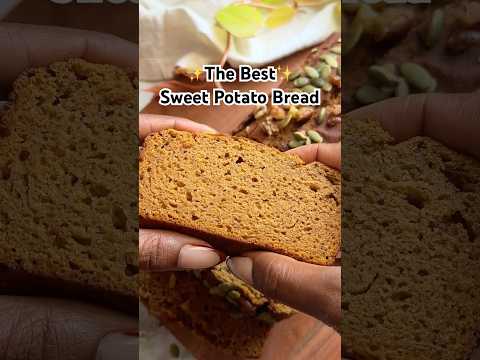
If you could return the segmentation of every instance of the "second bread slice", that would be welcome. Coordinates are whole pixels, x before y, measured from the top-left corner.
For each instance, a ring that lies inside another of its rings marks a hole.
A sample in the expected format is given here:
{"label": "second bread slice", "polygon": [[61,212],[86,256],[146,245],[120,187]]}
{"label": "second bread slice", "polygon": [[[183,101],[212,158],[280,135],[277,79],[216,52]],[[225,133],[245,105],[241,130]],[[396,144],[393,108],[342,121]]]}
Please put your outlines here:
{"label": "second bread slice", "polygon": [[218,135],[194,134],[172,130],[167,130],[149,136],[145,141],[139,168],[139,213],[143,226],[153,225],[173,229],[205,239],[217,248],[231,255],[254,249],[262,249],[276,252],[307,262],[324,265],[333,263],[340,245],[340,173],[319,163],[305,165],[300,158],[245,139]]}

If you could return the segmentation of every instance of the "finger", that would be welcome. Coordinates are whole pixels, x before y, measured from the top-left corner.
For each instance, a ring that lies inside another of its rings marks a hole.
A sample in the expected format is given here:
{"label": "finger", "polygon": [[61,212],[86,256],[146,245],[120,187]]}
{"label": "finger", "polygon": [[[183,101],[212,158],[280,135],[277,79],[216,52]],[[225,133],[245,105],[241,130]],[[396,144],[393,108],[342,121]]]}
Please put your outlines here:
{"label": "finger", "polygon": [[44,359],[59,360],[63,359],[84,360],[95,358],[96,353],[112,353],[112,346],[118,351],[115,358],[120,359],[118,353],[127,354],[138,354],[138,338],[135,334],[138,330],[138,318],[127,316],[122,313],[83,303],[52,298],[9,296],[0,296],[0,347],[3,359]]}
{"label": "finger", "polygon": [[321,144],[315,144],[304,146],[299,147],[288,151],[290,153],[296,154],[302,158],[306,163],[309,163],[317,161],[336,169],[341,169],[341,143],[323,143]]}
{"label": "finger", "polygon": [[139,268],[146,271],[159,271],[185,269],[200,269],[212,267],[224,260],[224,255],[214,249],[207,243],[201,240],[185,235],[170,231],[149,229],[140,229],[139,234]]}
{"label": "finger", "polygon": [[348,125],[349,119],[362,119],[371,118],[379,120],[387,131],[398,141],[403,141],[415,136],[428,136],[458,151],[480,157],[480,147],[478,143],[478,135],[480,131],[480,122],[477,117],[480,112],[480,92],[468,94],[424,94],[414,95],[404,98],[395,98],[376,104],[364,107],[347,114],[344,123]]}
{"label": "finger", "polygon": [[66,28],[9,23],[0,23],[0,52],[7,56],[0,56],[0,84],[8,85],[12,83],[25,68],[44,66],[56,61],[65,60],[71,58],[81,58],[90,62],[110,64],[134,70],[138,69],[138,45],[112,35],[82,30]]}
{"label": "finger", "polygon": [[142,142],[148,134],[166,129],[174,129],[184,131],[188,131],[196,133],[217,133],[216,130],[206,125],[197,123],[187,119],[163,115],[139,114],[139,137]]}
{"label": "finger", "polygon": [[300,262],[285,256],[268,252],[249,252],[240,257],[227,258],[227,265],[231,272],[241,279],[253,286],[266,295],[299,310],[316,317],[329,325],[338,326],[341,316],[340,302],[341,296],[341,268],[334,266],[319,266]]}

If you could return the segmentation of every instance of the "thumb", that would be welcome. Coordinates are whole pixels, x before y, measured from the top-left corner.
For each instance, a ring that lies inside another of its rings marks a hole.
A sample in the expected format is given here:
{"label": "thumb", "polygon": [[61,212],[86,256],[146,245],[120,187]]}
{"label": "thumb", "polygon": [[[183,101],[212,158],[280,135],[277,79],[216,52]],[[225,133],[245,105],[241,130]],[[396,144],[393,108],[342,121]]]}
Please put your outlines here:
{"label": "thumb", "polygon": [[341,317],[341,267],[327,266],[321,266],[304,263],[282,255],[268,252],[248,252],[239,257],[232,257],[227,259],[227,266],[233,274],[259,290],[267,296],[315,317],[328,324],[335,327],[339,324]]}
{"label": "thumb", "polygon": [[189,236],[171,231],[154,229],[139,229],[139,266],[142,271],[158,271],[186,269],[200,269],[212,267],[224,260],[224,255],[220,252],[214,249],[206,242]]}

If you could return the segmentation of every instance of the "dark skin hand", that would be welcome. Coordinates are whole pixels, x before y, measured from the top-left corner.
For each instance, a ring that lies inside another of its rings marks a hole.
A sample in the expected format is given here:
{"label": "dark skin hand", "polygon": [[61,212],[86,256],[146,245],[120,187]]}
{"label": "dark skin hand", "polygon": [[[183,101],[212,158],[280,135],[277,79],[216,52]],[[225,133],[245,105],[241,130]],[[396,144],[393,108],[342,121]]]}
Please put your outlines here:
{"label": "dark skin hand", "polygon": [[[397,141],[403,141],[415,136],[429,136],[458,151],[480,158],[480,144],[478,140],[480,133],[480,92],[471,94],[453,95],[435,94],[411,96],[407,98],[396,98],[360,109],[347,115],[347,118],[375,118],[380,120],[387,131],[391,133]],[[323,267],[302,263],[278,254],[263,252],[250,252],[245,254],[238,264],[237,275],[267,295],[319,319],[333,326],[338,326],[341,317],[340,304],[341,289],[340,282],[340,267]],[[317,160],[333,167],[339,167],[339,155],[332,155],[340,151],[340,145],[321,144],[302,147],[295,149],[307,162]],[[348,120],[344,120],[345,126],[348,126]]]}
{"label": "dark skin hand", "polygon": [[[128,331],[137,331],[138,319],[108,309],[75,301],[50,298],[7,296],[3,294],[0,298],[0,352],[2,359],[89,360],[94,359],[100,342],[107,334]],[[47,65],[53,62],[75,57],[98,63],[106,63],[136,70],[138,61],[138,46],[111,35],[73,29],[30,25],[0,23],[0,69],[0,94],[5,95],[15,79],[25,68]]]}
{"label": "dark skin hand", "polygon": [[[301,262],[283,255],[264,251],[254,251],[243,254],[239,257],[232,257],[227,260],[227,265],[232,272],[243,280],[257,288],[269,297],[276,299],[294,308],[319,319],[325,323],[334,327],[338,326],[341,319],[341,268],[337,266],[321,266]],[[341,143],[333,144],[315,144],[298,148],[288,151],[301,157],[306,163],[319,162],[340,170],[341,162]]]}
{"label": "dark skin hand", "polygon": [[[210,244],[202,240],[175,232],[161,229],[140,229],[139,234],[139,265],[142,270],[147,271],[160,271],[190,269],[197,269],[213,267],[225,259],[225,256],[220,252],[212,248]],[[185,119],[168,116],[139,114],[139,137],[141,143],[151,133],[160,131],[166,129],[172,129],[197,133],[216,133],[216,131],[208,126]]]}
{"label": "dark skin hand", "polygon": [[[303,263],[281,255],[268,252],[251,252],[243,255],[250,257],[254,261],[256,285],[273,298],[282,299],[285,303],[297,305],[295,307],[315,316],[331,324],[337,324],[340,319],[340,267],[324,267]],[[211,255],[215,250],[206,242],[174,232],[157,229],[140,229],[140,266],[143,270],[150,271],[179,270],[183,268],[193,268],[192,264],[197,265],[201,264],[207,267],[214,266],[219,260],[224,258],[220,252],[216,259]],[[169,128],[186,131],[215,133],[215,130],[189,120],[165,116],[151,115],[140,115],[140,141],[150,133]],[[306,162],[319,161],[336,168],[340,168],[340,144],[320,144],[296,149],[290,152],[298,154]],[[204,248],[204,252],[198,252],[187,257],[187,267],[181,256],[184,244]],[[289,275],[288,279],[281,278],[277,281],[278,274]],[[235,258],[230,258],[228,263],[232,269]],[[306,285],[314,283],[321,285],[314,287]],[[275,278],[268,277],[271,273]],[[253,283],[247,278],[247,282]]]}
{"label": "dark skin hand", "polygon": [[55,61],[59,61],[71,58],[81,58],[90,62],[110,64],[129,69],[137,70],[138,64],[138,46],[132,43],[109,34],[105,34],[82,30],[59,27],[40,26],[24,24],[6,23],[0,23],[0,48],[3,54],[0,58],[0,90],[4,91],[9,87],[22,71],[31,67],[45,66]]}
{"label": "dark skin hand", "polygon": [[346,121],[350,118],[374,118],[379,120],[387,131],[398,141],[403,141],[415,136],[428,136],[461,153],[468,154],[480,160],[480,145],[479,141],[480,127],[479,115],[480,111],[480,92],[468,94],[425,94],[410,96],[406,98],[395,98],[376,104],[361,108],[348,114]]}

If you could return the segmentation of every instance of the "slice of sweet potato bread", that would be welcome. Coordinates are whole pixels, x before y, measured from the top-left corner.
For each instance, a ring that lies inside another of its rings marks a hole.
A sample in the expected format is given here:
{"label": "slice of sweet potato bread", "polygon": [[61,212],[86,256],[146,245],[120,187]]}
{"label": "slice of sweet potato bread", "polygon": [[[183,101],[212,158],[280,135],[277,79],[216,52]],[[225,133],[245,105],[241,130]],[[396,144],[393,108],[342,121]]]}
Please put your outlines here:
{"label": "slice of sweet potato bread", "polygon": [[340,176],[338,172],[318,163],[305,165],[300,158],[243,138],[204,134],[194,134],[172,130],[167,130],[149,136],[145,141],[139,167],[139,214],[144,227],[150,224],[173,229],[203,238],[228,254],[234,254],[253,249],[263,249],[280,253],[300,260],[317,264],[330,264],[334,262],[340,243]]}

